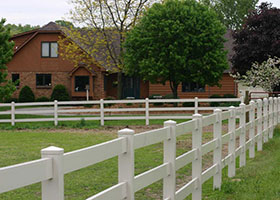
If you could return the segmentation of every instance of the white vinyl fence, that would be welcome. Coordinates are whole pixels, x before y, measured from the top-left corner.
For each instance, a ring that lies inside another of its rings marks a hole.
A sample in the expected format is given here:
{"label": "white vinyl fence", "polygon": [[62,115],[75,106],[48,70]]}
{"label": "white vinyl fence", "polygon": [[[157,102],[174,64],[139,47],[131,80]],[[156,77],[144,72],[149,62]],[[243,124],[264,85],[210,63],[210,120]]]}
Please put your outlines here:
{"label": "white vinyl fence", "polygon": [[[105,120],[145,120],[147,126],[149,123],[150,119],[192,119],[192,115],[168,114],[151,115],[152,112],[167,112],[190,111],[197,113],[200,111],[213,111],[216,107],[199,107],[199,103],[224,102],[239,102],[243,103],[243,97],[239,98],[233,98],[201,99],[197,98],[191,99],[148,99],[148,98],[141,100],[103,100],[103,99],[96,101],[70,101],[58,102],[59,101],[50,102],[17,103],[10,103],[0,104],[0,107],[11,107],[10,110],[0,112],[0,115],[11,115],[11,119],[1,119],[0,123],[10,123],[13,127],[15,123],[24,122],[42,122],[53,121],[55,126],[57,126],[59,121],[77,121],[82,119],[87,120],[100,120],[100,124],[103,126]],[[152,104],[183,103],[185,102],[194,103],[194,107],[158,107],[160,106],[153,107],[149,106]],[[50,115],[49,117],[41,118],[16,119],[16,114]],[[135,108],[111,108],[104,106],[113,104],[139,104],[139,107]],[[77,109],[73,106],[78,106],[81,105],[98,105],[100,108],[91,108]],[[28,107],[41,107],[42,109],[30,110],[27,109],[23,110],[19,109],[22,107]],[[84,117],[82,116],[62,117],[66,114],[81,114],[88,115]],[[121,113],[125,112],[127,116],[115,116],[111,113]],[[218,107],[223,110],[227,110],[229,107]],[[136,112],[141,112],[145,115],[133,114]],[[42,106],[52,106],[48,109],[43,109],[45,107]],[[63,108],[63,106],[72,106],[68,109]],[[140,104],[144,104],[144,107],[140,107]]]}
{"label": "white vinyl fence", "polygon": [[[232,107],[227,111],[222,112],[220,109],[216,109],[213,114],[204,117],[200,114],[194,114],[192,120],[183,123],[177,124],[173,121],[166,121],[163,128],[137,134],[131,129],[123,129],[118,132],[119,138],[100,144],[70,152],[64,153],[63,149],[56,147],[50,147],[41,150],[42,158],[37,160],[16,165],[0,168],[0,193],[8,191],[38,182],[42,182],[42,200],[64,200],[64,174],[95,164],[113,157],[118,156],[118,171],[119,183],[93,196],[87,198],[87,200],[133,200],[135,192],[159,180],[163,179],[163,200],[182,200],[192,193],[192,200],[200,200],[202,195],[202,184],[213,176],[214,188],[221,189],[222,179],[222,169],[228,165],[228,176],[231,177],[235,176],[236,168],[236,158],[239,157],[239,167],[246,166],[246,151],[249,150],[249,157],[254,159],[255,153],[255,146],[257,146],[257,150],[261,152],[263,143],[268,141],[269,138],[273,138],[273,130],[280,120],[279,114],[280,110],[280,98],[270,98],[262,100],[251,101],[249,106],[241,103],[239,107]],[[164,160],[162,164],[141,174],[135,176],[134,167],[134,150],[140,148],[160,142],[164,142]],[[192,131],[192,150],[177,157],[176,156],[176,137],[187,133]],[[187,183],[180,189],[176,191],[176,170],[192,162],[192,180]],[[202,128],[210,125],[214,125],[214,129],[213,133],[214,139],[202,145]],[[211,151],[214,153],[213,160],[213,165],[204,171],[202,169],[202,156]],[[228,120],[228,133],[222,135],[222,120]],[[222,159],[222,146],[228,143],[228,153],[226,157]],[[240,119],[239,127],[236,129],[236,118]],[[246,122],[246,112],[249,112],[249,122]],[[246,132],[249,131],[249,140],[246,139]],[[239,146],[235,141],[239,138]]]}

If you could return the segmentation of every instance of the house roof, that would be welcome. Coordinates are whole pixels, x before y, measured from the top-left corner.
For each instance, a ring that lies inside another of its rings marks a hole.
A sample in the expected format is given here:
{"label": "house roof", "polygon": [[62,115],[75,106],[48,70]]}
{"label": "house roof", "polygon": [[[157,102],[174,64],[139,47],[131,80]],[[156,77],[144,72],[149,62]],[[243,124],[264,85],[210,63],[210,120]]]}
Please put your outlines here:
{"label": "house roof", "polygon": [[29,37],[23,42],[15,49],[14,55],[18,52],[27,44],[40,33],[61,33],[61,27],[55,23],[53,22],[49,22],[48,24],[38,29],[36,29],[22,33],[14,35],[11,38],[11,40],[15,39],[15,38],[30,34],[30,37]]}
{"label": "house roof", "polygon": [[[83,42],[81,39],[71,38],[71,40],[78,44],[81,48],[83,50],[94,58],[100,66],[107,70],[111,71],[117,68],[115,63],[113,59],[108,56],[108,51],[106,45],[108,44],[97,42],[105,37],[99,34],[99,38],[96,30],[88,29],[83,28],[84,29],[78,29],[82,39],[86,39],[91,42]],[[54,22],[49,22],[49,23],[40,28],[29,31],[12,36],[11,40],[18,37],[29,34],[32,35],[19,46],[17,48],[14,53],[15,54],[21,50],[24,46],[40,33],[60,33],[64,35],[68,35],[67,30]],[[234,53],[233,48],[233,42],[232,31],[228,30],[225,35],[226,42],[224,43],[224,47],[228,52],[227,56],[229,63],[230,68],[224,71],[224,73],[228,73],[232,71],[232,65],[230,61]],[[111,49],[114,54],[119,55],[120,53],[120,40],[119,35],[112,30],[108,29],[106,36],[110,37],[111,41],[112,49]],[[95,50],[93,52],[92,49],[94,46]]]}
{"label": "house roof", "polygon": [[62,30],[61,26],[57,24],[54,22],[49,22],[49,23],[40,28],[39,31],[61,31]]}
{"label": "house roof", "polygon": [[88,67],[86,67],[86,65],[81,64],[77,67],[74,67],[69,73],[70,76],[72,76],[78,69],[83,68],[89,72],[92,76],[96,76],[96,74],[94,70]]}
{"label": "house roof", "polygon": [[[104,44],[103,46],[99,44],[95,54],[91,53],[91,49],[93,45],[97,46],[96,43],[97,40],[91,39],[93,38],[88,38],[91,42],[86,44],[79,40],[80,39],[71,38],[71,40],[78,44],[81,48],[81,49],[87,53],[88,53],[96,60],[98,64],[106,70],[111,70],[116,66],[112,60],[110,59],[106,59],[105,50],[106,52],[106,47]],[[22,33],[12,36],[11,40],[15,39],[15,38],[30,34],[30,36],[18,46],[15,50],[14,55],[18,52],[27,44],[40,33],[60,33],[64,35],[67,35],[67,30],[54,22],[49,22],[49,23],[38,29],[36,29]],[[92,36],[96,34],[92,31],[87,29],[79,29],[80,35],[87,38],[90,34]],[[114,47],[119,46],[119,40],[117,40],[113,42]],[[120,48],[115,48],[118,49]]]}

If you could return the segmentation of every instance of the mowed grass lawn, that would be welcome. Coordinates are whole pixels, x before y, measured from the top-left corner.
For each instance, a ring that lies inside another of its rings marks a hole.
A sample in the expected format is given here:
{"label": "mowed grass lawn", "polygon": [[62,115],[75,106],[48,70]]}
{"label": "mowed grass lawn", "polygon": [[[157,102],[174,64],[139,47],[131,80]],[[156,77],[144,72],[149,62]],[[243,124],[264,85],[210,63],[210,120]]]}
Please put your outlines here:
{"label": "mowed grass lawn", "polygon": [[[203,185],[203,195],[204,199],[218,199],[222,200],[227,199],[245,200],[260,199],[280,199],[280,129],[276,129],[274,138],[264,145],[264,151],[256,153],[256,159],[248,159],[246,167],[241,168],[237,170],[237,175],[232,179],[226,178],[226,169],[224,169],[223,184],[221,191],[212,191],[212,178]],[[25,131],[12,130],[8,131],[0,130],[0,167],[11,165],[40,158],[40,150],[51,145],[61,147],[67,152],[96,144],[116,138],[117,134],[112,132],[105,134],[98,130],[85,132],[72,130],[70,131],[54,130],[50,131],[46,130],[23,130]],[[117,158],[113,158],[98,164],[65,175],[65,199],[78,200],[87,198],[117,183]],[[139,149],[135,153],[135,173],[136,175],[159,165],[163,162],[163,145],[160,143]],[[32,200],[41,198],[41,184],[35,184],[23,188],[0,194],[0,199],[11,199]],[[154,184],[136,193],[136,199],[143,200],[162,199],[162,181],[159,181]],[[187,134],[177,139],[177,156],[191,149],[191,135]],[[177,172],[177,181],[180,186],[186,183],[191,174],[191,166],[188,165]],[[212,133],[204,133],[204,140],[212,138]],[[212,156],[207,154],[203,162],[211,162]]]}

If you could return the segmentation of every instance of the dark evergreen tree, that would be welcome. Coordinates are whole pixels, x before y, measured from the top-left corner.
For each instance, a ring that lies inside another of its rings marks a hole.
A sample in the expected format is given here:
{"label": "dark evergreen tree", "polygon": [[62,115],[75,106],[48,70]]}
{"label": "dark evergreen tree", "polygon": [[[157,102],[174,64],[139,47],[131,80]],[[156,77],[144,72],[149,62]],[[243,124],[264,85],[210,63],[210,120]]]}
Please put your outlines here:
{"label": "dark evergreen tree", "polygon": [[0,101],[3,102],[11,97],[12,94],[16,89],[15,85],[10,81],[7,80],[7,68],[6,64],[12,59],[13,53],[13,49],[14,43],[9,41],[10,37],[10,30],[6,28],[5,29],[4,22],[5,24],[5,19],[1,19],[0,22],[0,86]]}

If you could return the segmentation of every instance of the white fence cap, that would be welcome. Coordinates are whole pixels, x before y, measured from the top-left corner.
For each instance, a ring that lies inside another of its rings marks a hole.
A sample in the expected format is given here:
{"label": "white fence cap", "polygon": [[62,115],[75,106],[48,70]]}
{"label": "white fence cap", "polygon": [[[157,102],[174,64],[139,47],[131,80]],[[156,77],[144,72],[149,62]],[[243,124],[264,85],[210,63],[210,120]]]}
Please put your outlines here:
{"label": "white fence cap", "polygon": [[56,155],[64,153],[64,149],[62,148],[57,147],[53,146],[51,146],[46,148],[45,148],[41,150],[41,154],[44,155]]}

